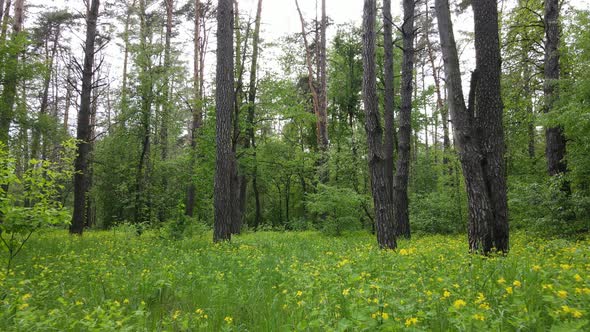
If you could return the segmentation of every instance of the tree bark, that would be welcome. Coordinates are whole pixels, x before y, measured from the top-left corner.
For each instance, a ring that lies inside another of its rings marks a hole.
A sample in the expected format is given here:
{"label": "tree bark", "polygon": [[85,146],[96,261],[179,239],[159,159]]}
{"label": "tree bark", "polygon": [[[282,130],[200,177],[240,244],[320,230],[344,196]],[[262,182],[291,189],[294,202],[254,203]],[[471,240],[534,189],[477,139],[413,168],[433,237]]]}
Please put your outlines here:
{"label": "tree bark", "polygon": [[392,25],[391,0],[383,0],[383,23],[384,45],[384,118],[385,131],[384,144],[385,174],[387,179],[388,191],[391,198],[393,201],[394,161],[394,144],[395,140],[394,115],[394,56],[393,54],[394,48],[392,36]]}
{"label": "tree bark", "polygon": [[396,244],[391,199],[387,189],[387,180],[384,170],[384,160],[382,142],[383,129],[381,128],[376,85],[375,44],[376,34],[375,30],[376,16],[376,0],[364,0],[363,27],[363,94],[364,108],[366,120],[365,127],[367,133],[368,155],[369,169],[371,177],[372,194],[374,205],[375,221],[378,245],[382,248],[389,249],[396,249]]}
{"label": "tree bark", "polygon": [[486,79],[477,80],[474,110],[482,137],[481,146],[484,158],[482,165],[486,179],[487,190],[491,199],[494,216],[494,222],[492,226],[492,238],[495,249],[502,252],[507,252],[509,248],[509,236],[505,156],[505,144],[503,126],[503,103],[501,97],[501,62],[499,34],[498,11],[496,2],[487,0],[472,0],[474,14],[475,30],[476,68],[479,76]]}
{"label": "tree bark", "polygon": [[86,38],[84,52],[84,62],[82,76],[82,86],[80,104],[78,115],[77,128],[77,156],[75,162],[74,191],[74,207],[72,223],[69,229],[70,233],[82,235],[86,219],[86,207],[88,191],[88,161],[91,144],[91,136],[92,130],[90,120],[91,115],[94,66],[95,41],[97,34],[97,23],[99,11],[100,0],[93,0],[87,13],[86,22],[87,20]]}
{"label": "tree bark", "polygon": [[[559,48],[560,31],[559,20],[559,0],[544,0],[545,8],[544,18],[545,28],[545,42],[544,75],[545,79],[544,84],[544,112],[549,113],[553,111],[555,101],[558,99],[559,91],[558,81],[560,77],[560,72],[559,63],[560,59]],[[565,160],[566,148],[566,140],[562,129],[559,125],[555,127],[550,127],[546,129],[546,154],[548,174],[551,176],[567,173],[567,164]]]}
{"label": "tree bark", "polygon": [[216,166],[214,192],[214,208],[215,212],[214,229],[214,241],[217,242],[231,239],[232,212],[231,191],[232,162],[235,157],[232,151],[232,140],[231,136],[232,128],[232,112],[234,104],[234,92],[233,18],[233,11],[232,0],[218,0],[217,19],[217,54],[216,77]]}
{"label": "tree bark", "polygon": [[[508,230],[507,219],[502,219],[506,214],[505,206],[501,198],[506,197],[503,158],[493,159],[504,152],[497,147],[501,141],[503,150],[502,105],[499,93],[500,60],[496,2],[486,4],[481,0],[473,0],[476,36],[476,70],[472,75],[468,108],[463,97],[459,60],[451,22],[448,0],[435,0],[446,78],[450,113],[453,119],[454,134],[467,190],[469,217],[468,234],[470,251],[487,254],[495,249],[504,252],[508,252]],[[481,72],[485,73],[485,80],[491,81],[482,83]],[[499,135],[499,137],[487,137],[492,133]],[[492,193],[492,189],[504,192]],[[491,127],[482,131],[485,126]],[[491,89],[486,92],[484,88]]]}
{"label": "tree bark", "polygon": [[404,22],[402,27],[403,45],[402,79],[401,94],[401,104],[399,117],[398,150],[398,157],[396,165],[396,173],[394,178],[393,191],[393,199],[394,221],[396,236],[401,236],[406,238],[410,238],[410,229],[408,207],[408,187],[411,135],[412,131],[411,124],[412,95],[413,91],[414,47],[415,34],[414,27],[414,14],[415,4],[414,0],[403,0],[404,14]]}

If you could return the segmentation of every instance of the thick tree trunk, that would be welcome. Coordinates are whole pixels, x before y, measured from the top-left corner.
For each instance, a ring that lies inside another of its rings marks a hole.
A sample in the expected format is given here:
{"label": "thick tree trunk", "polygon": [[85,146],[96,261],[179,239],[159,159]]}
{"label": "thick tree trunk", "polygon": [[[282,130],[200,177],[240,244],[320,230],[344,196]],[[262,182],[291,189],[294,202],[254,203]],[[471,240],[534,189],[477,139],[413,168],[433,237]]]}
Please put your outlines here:
{"label": "thick tree trunk", "polygon": [[[559,92],[558,81],[560,77],[559,58],[559,36],[560,32],[559,21],[559,0],[544,0],[545,12],[544,16],[545,30],[545,57],[544,74],[545,78],[544,85],[544,97],[545,103],[543,112],[548,113],[553,110],[553,106],[558,97]],[[546,151],[547,167],[549,175],[552,176],[567,173],[567,165],[565,160],[566,146],[566,141],[562,127],[550,127],[546,129]]]}
{"label": "thick tree trunk", "polygon": [[214,229],[214,242],[231,239],[232,211],[231,192],[231,169],[234,156],[232,149],[232,112],[234,104],[234,83],[233,38],[233,11],[232,0],[218,0],[217,19],[217,51],[216,84],[216,166],[214,192],[214,208],[215,212]]}
{"label": "thick tree trunk", "polygon": [[383,23],[384,45],[384,118],[385,131],[384,144],[385,174],[387,179],[388,191],[391,198],[393,201],[394,162],[394,145],[395,139],[394,116],[394,54],[393,56],[394,47],[392,37],[392,27],[391,0],[383,0]]}
{"label": "thick tree trunk", "polygon": [[481,78],[486,78],[477,81],[474,108],[481,135],[481,147],[484,159],[482,165],[486,179],[487,190],[490,196],[494,213],[494,222],[492,228],[493,245],[497,251],[508,252],[509,242],[509,236],[507,194],[505,157],[505,146],[503,126],[503,105],[501,97],[501,62],[497,2],[487,0],[472,0],[474,15],[475,33],[476,67]]}
{"label": "thick tree trunk", "polygon": [[[502,105],[499,93],[500,61],[496,3],[481,3],[487,1],[473,0],[476,37],[476,60],[478,67],[472,76],[469,104],[467,109],[463,96],[458,54],[453,33],[448,0],[436,0],[436,7],[448,92],[449,108],[453,121],[455,139],[464,175],[467,192],[469,211],[469,220],[468,233],[470,251],[487,254],[495,248],[504,252],[508,252],[508,231],[505,204],[501,199],[506,197],[503,158],[495,159],[503,153],[503,136],[501,116]],[[481,74],[479,70],[486,74],[485,79],[491,81],[483,83],[478,78]],[[493,133],[500,137],[487,137]],[[485,63],[486,55],[491,62]],[[492,189],[500,192],[491,193]],[[483,126],[489,127],[482,131]],[[497,145],[502,143],[502,149]],[[485,91],[482,87],[490,90]]]}
{"label": "thick tree trunk", "polygon": [[85,55],[82,76],[82,86],[80,104],[80,108],[78,113],[77,130],[77,150],[78,154],[75,161],[74,192],[74,207],[72,223],[69,230],[73,234],[82,234],[84,226],[86,223],[86,207],[88,190],[87,186],[88,182],[88,159],[91,146],[92,132],[90,120],[92,103],[91,99],[93,86],[95,40],[97,33],[97,22],[99,11],[100,0],[93,0],[87,14],[86,22],[87,20],[86,39],[84,53]]}
{"label": "thick tree trunk", "polygon": [[404,14],[404,23],[402,27],[403,45],[402,79],[401,94],[401,105],[399,117],[398,150],[398,156],[396,166],[396,173],[394,178],[393,193],[394,225],[395,223],[396,236],[410,237],[410,231],[408,207],[408,186],[410,155],[410,143],[412,131],[411,124],[412,95],[413,90],[414,48],[415,33],[414,30],[414,14],[415,4],[414,0],[403,0]]}
{"label": "thick tree trunk", "polygon": [[363,96],[366,121],[365,126],[367,134],[368,154],[369,169],[371,178],[372,194],[374,204],[375,222],[378,243],[381,248],[395,249],[396,245],[391,198],[387,190],[387,178],[384,172],[384,160],[382,144],[382,137],[383,131],[381,127],[376,86],[375,44],[376,34],[375,30],[376,14],[376,0],[364,0],[363,27]]}
{"label": "thick tree trunk", "polygon": [[[196,160],[198,131],[201,128],[203,119],[202,112],[201,84],[200,65],[201,61],[200,26],[201,15],[200,14],[201,7],[200,0],[195,0],[194,44],[193,71],[193,79],[194,101],[192,111],[192,118],[190,132],[190,151],[189,174],[194,174],[194,169],[196,164]],[[194,209],[196,201],[196,187],[192,178],[189,181],[185,210],[185,215],[192,217],[194,216]]]}

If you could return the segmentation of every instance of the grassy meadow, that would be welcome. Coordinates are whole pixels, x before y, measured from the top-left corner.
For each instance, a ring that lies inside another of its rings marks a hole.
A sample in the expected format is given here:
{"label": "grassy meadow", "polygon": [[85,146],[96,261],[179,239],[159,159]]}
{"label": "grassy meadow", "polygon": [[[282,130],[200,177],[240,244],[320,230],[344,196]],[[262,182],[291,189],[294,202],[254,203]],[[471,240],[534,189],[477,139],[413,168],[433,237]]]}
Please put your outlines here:
{"label": "grassy meadow", "polygon": [[313,232],[291,233],[267,232],[250,233],[235,237],[231,243],[213,245],[209,234],[176,241],[164,239],[161,233],[148,232],[138,238],[131,230],[118,229],[110,232],[87,232],[82,238],[69,236],[65,231],[51,231],[35,234],[18,257],[11,273],[0,273],[0,331],[396,331],[400,330],[459,331],[545,331],[590,330],[590,241],[546,240],[521,233],[512,236],[512,250],[507,257],[482,257],[467,254],[467,242],[464,236],[424,236],[401,242],[396,252],[379,250],[372,236],[362,233],[348,234],[342,237],[329,237]]}

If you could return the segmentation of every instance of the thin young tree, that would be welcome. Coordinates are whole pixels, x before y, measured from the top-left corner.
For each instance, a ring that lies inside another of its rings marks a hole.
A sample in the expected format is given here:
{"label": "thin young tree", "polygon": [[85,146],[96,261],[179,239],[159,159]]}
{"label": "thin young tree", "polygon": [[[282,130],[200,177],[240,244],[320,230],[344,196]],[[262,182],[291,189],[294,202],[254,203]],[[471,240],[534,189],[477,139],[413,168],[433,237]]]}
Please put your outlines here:
{"label": "thin young tree", "polygon": [[100,0],[92,0],[86,15],[86,38],[84,52],[84,61],[82,75],[82,83],[80,105],[78,114],[77,129],[77,156],[75,162],[74,191],[74,207],[72,223],[69,229],[70,233],[82,235],[84,226],[86,223],[86,213],[88,174],[88,163],[91,140],[91,115],[94,66],[95,47],[95,43],[97,35],[97,23],[99,11]]}
{"label": "thin young tree", "polygon": [[368,155],[369,168],[374,206],[375,223],[378,243],[381,248],[388,249],[395,249],[397,245],[395,235],[393,220],[392,201],[387,189],[387,178],[385,174],[384,159],[382,140],[383,130],[380,123],[376,82],[375,46],[376,34],[375,30],[376,16],[376,0],[365,0],[363,18],[363,83],[363,97],[365,117],[365,128],[367,133]]}
{"label": "thin young tree", "polygon": [[231,239],[232,211],[231,192],[232,163],[235,156],[232,151],[232,112],[234,105],[234,93],[233,28],[233,9],[232,0],[219,0],[217,11],[217,54],[216,77],[216,90],[215,94],[216,104],[216,164],[214,190],[214,242]]}

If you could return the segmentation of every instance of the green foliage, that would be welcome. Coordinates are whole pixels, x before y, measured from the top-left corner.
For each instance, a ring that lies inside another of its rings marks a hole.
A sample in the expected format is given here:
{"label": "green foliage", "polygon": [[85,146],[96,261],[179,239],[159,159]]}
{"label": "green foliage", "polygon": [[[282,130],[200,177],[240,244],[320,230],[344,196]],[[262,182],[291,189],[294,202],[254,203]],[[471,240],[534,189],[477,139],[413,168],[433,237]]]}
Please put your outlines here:
{"label": "green foliage", "polygon": [[523,182],[513,181],[509,193],[509,205],[514,227],[524,229],[547,236],[584,236],[590,229],[590,198],[582,192],[571,193],[563,190],[566,177],[560,176],[548,178],[543,182]]}
{"label": "green foliage", "polygon": [[367,197],[359,194],[348,188],[341,188],[323,185],[319,184],[316,193],[311,193],[307,195],[307,208],[314,216],[315,221],[321,231],[326,234],[337,236],[341,235],[343,231],[358,230],[363,224],[363,218],[364,214],[363,207],[366,203]]}
{"label": "green foliage", "polygon": [[[0,239],[7,252],[7,270],[11,268],[11,263],[15,256],[19,254],[25,244],[33,233],[43,227],[68,225],[70,216],[69,212],[62,205],[59,199],[59,193],[62,188],[61,183],[68,180],[74,175],[71,167],[59,168],[57,164],[46,161],[31,160],[28,168],[21,177],[16,173],[14,159],[10,158],[4,146],[0,142]],[[74,148],[74,143],[70,141],[64,143],[65,151],[62,155],[62,161],[66,165],[73,165],[73,157],[71,152]]]}
{"label": "green foliage", "polygon": [[549,240],[516,233],[511,236],[512,250],[507,257],[483,257],[468,254],[468,247],[463,235],[414,237],[411,241],[400,241],[398,251],[381,251],[370,235],[362,233],[348,234],[342,237],[327,237],[314,232],[290,233],[257,232],[234,237],[231,243],[212,245],[209,234],[172,241],[161,241],[159,232],[148,231],[141,237],[136,236],[133,228],[112,232],[86,232],[84,237],[71,237],[61,231],[42,232],[31,241],[30,248],[15,261],[19,273],[0,274],[2,287],[13,290],[0,302],[0,330],[5,331],[245,331],[317,330],[346,331],[390,331],[413,330],[440,331],[481,331],[548,330],[581,331],[589,329],[590,287],[586,267],[590,245],[588,241]]}

